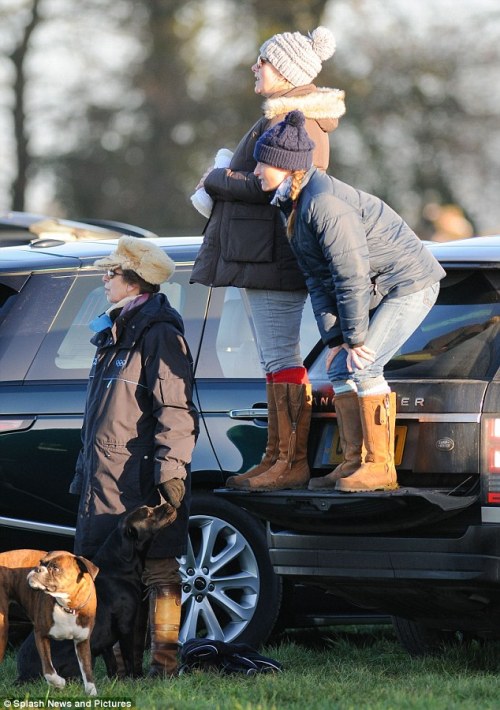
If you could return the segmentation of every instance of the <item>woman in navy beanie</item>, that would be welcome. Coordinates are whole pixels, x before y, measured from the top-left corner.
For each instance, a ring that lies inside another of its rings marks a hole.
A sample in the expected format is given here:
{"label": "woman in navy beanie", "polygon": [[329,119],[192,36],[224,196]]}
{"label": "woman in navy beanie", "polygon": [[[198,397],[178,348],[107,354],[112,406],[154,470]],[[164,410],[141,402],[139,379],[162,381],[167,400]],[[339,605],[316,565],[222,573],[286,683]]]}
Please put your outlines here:
{"label": "woman in navy beanie", "polygon": [[275,198],[288,218],[288,238],[305,277],[322,340],[330,349],[326,357],[327,374],[333,386],[339,433],[344,459],[335,470],[323,477],[310,479],[309,489],[335,489],[346,492],[394,489],[398,487],[394,461],[394,442],[396,399],[384,376],[384,366],[417,328],[436,301],[444,271],[422,242],[398,214],[379,198],[356,189],[318,170],[312,165],[313,143],[305,130],[304,117],[300,111],[293,111],[258,139],[254,153],[257,164],[255,172],[264,191],[275,191]]}

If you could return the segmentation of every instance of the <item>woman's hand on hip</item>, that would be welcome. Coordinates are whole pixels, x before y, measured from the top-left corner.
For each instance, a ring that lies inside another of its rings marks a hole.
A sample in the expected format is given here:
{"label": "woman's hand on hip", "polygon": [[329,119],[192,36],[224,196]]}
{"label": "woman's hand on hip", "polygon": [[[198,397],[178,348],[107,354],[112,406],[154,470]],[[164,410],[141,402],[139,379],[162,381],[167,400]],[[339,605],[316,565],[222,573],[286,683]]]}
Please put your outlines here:
{"label": "woman's hand on hip", "polygon": [[325,360],[326,370],[328,371],[333,361],[342,348],[347,351],[347,360],[346,362],[348,371],[352,373],[354,369],[364,369],[367,363],[374,362],[376,352],[364,345],[351,348],[345,343],[341,345],[332,347],[327,354]]}
{"label": "woman's hand on hip", "polygon": [[368,363],[372,363],[375,358],[375,351],[363,345],[352,348],[346,347],[348,353],[347,358],[347,368],[349,372],[353,372],[355,369],[362,370]]}

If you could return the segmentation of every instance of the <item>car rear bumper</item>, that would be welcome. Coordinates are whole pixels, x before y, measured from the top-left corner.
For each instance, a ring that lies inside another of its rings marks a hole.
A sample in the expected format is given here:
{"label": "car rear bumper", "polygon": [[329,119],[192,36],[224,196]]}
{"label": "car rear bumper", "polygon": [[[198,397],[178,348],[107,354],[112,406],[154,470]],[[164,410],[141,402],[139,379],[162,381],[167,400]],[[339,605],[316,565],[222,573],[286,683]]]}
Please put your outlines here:
{"label": "car rear bumper", "polygon": [[268,525],[268,537],[271,559],[276,572],[283,575],[306,576],[327,576],[336,580],[416,580],[481,580],[500,585],[500,525],[470,526],[463,536],[456,538],[408,537],[377,537],[307,534],[274,529]]}
{"label": "car rear bumper", "polygon": [[500,525],[472,526],[459,538],[434,538],[347,536],[308,534],[277,530],[268,525],[268,539],[271,561],[276,573],[321,586],[340,596],[364,607],[376,609],[383,613],[419,620],[429,626],[467,630],[489,635],[498,633],[500,621]]}

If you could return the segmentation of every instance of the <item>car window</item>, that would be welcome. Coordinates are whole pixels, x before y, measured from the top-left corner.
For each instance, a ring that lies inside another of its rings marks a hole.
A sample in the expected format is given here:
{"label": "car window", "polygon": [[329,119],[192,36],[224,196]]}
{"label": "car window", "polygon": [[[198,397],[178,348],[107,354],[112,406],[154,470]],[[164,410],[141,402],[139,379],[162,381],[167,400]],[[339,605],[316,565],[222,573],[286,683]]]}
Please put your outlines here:
{"label": "car window", "polygon": [[[103,291],[102,273],[84,273],[77,276],[69,287],[65,298],[51,324],[27,376],[27,380],[52,379],[58,380],[87,378],[95,348],[91,343],[92,332],[89,327],[90,321],[109,307]],[[183,317],[188,343],[194,355],[198,347],[208,290],[202,286],[189,284],[189,270],[178,266],[171,281],[161,285],[161,289],[167,296],[171,304]]]}
{"label": "car window", "polygon": [[[385,369],[387,376],[397,378],[468,379],[490,379],[498,369],[500,361],[500,281],[498,272],[491,270],[452,269],[441,283],[440,293],[436,304],[420,326],[395,355]],[[324,361],[326,348],[310,370],[310,377],[323,380],[326,376]]]}
{"label": "car window", "polygon": [[217,330],[216,343],[216,355],[223,377],[229,378],[236,377],[254,378],[263,376],[260,364],[253,327],[239,289],[232,287],[225,289],[223,308]]}
{"label": "car window", "polygon": [[[207,328],[196,369],[196,378],[262,378],[263,374],[258,351],[256,334],[244,290],[233,287],[213,289],[207,323]],[[307,299],[301,326],[301,351],[303,360],[318,341],[319,337],[309,299]]]}
{"label": "car window", "polygon": [[[81,306],[58,347],[55,359],[56,368],[73,370],[80,369],[88,369],[95,353],[95,346],[89,341],[92,333],[89,329],[89,324],[95,316],[104,312],[110,306],[105,296],[101,282],[98,286],[91,290],[84,299]],[[185,305],[184,291],[180,283],[169,282],[162,285],[161,292],[166,294],[172,307],[182,314],[184,303]]]}
{"label": "car window", "polygon": [[[11,282],[8,290],[2,285],[2,300],[6,294],[0,313],[0,367],[2,382],[22,381],[45,338],[46,333],[58,312],[68,289],[73,282],[75,275],[59,274],[56,279],[53,274],[42,273],[31,276],[25,274],[17,285]],[[5,276],[2,276],[2,283],[5,283]]]}
{"label": "car window", "polygon": [[[0,364],[3,381],[26,380],[61,380],[86,379],[95,350],[90,341],[92,334],[88,323],[108,307],[102,285],[102,273],[89,271],[81,273],[70,271],[56,273],[32,274],[19,293],[5,284],[3,298],[5,314],[0,342]],[[171,303],[183,316],[187,340],[196,363],[196,376],[208,378],[262,378],[263,374],[257,349],[255,331],[243,290],[231,287],[211,289],[189,282],[190,268],[178,266],[172,280],[161,286]],[[309,299],[307,299],[301,326],[301,352],[304,359],[318,342],[319,336]],[[205,329],[203,327],[208,298],[211,297]],[[21,287],[26,279],[25,275],[15,286]],[[198,353],[202,333],[203,337],[203,350]]]}
{"label": "car window", "polygon": [[17,297],[18,293],[22,288],[28,277],[25,275],[2,275],[2,280],[0,284],[0,326]]}

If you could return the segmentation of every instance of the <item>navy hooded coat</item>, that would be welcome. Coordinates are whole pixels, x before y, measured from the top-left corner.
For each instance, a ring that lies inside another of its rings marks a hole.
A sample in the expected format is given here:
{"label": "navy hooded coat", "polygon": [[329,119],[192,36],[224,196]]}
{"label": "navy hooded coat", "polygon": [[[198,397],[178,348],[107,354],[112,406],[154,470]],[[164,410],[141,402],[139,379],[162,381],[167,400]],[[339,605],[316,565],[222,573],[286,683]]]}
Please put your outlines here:
{"label": "navy hooded coat", "polygon": [[82,447],[70,491],[80,495],[74,551],[91,558],[117,524],[119,516],[141,505],[156,505],[162,501],[157,490],[158,484],[172,478],[185,478],[186,495],[178,511],[177,521],[156,536],[148,552],[150,558],[181,556],[186,550],[190,492],[189,466],[198,430],[198,415],[192,400],[193,375],[191,357],[186,341],[181,317],[170,305],[165,295],[156,293],[142,305],[123,314],[119,312],[112,325],[92,337],[97,350],[90,373],[82,435]]}

